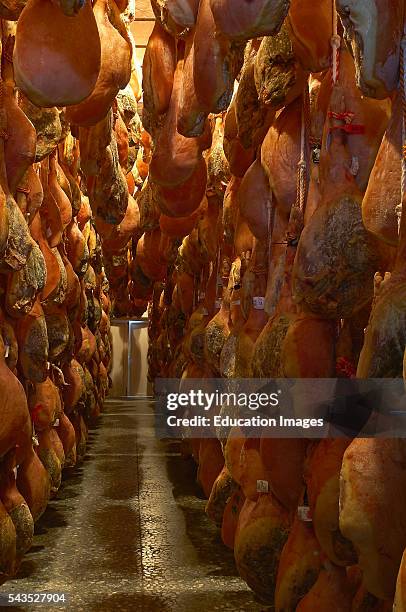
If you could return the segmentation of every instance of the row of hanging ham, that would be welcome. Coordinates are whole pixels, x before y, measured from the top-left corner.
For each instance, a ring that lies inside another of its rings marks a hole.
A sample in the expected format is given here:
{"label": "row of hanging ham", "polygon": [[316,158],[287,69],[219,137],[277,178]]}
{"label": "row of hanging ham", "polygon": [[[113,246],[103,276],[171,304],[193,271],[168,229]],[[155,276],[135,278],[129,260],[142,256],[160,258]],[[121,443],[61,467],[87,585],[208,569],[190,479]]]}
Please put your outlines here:
{"label": "row of hanging ham", "polygon": [[7,0],[0,4],[1,32],[0,125],[0,547],[0,584],[16,574],[33,541],[34,523],[42,516],[50,499],[58,493],[63,474],[81,463],[85,455],[89,427],[97,420],[111,384],[112,337],[110,331],[110,317],[114,301],[120,302],[122,279],[128,273],[127,245],[138,232],[139,212],[133,196],[142,183],[138,168],[142,169],[144,144],[137,104],[140,97],[140,80],[134,57],[134,43],[128,31],[128,13],[126,3],[37,0],[17,2]]}
{"label": "row of hanging ham", "polygon": [[[151,380],[162,378],[406,378],[406,226],[404,138],[405,87],[403,45],[404,2],[370,2],[289,0],[151,0],[157,20],[147,48],[143,69],[143,124],[152,139],[147,178],[138,201],[149,223],[136,257],[145,275],[155,282],[150,289],[149,370]],[[209,439],[188,440],[184,446],[198,464],[197,478],[208,500],[205,512],[219,526],[224,544],[233,549],[238,571],[258,597],[278,611],[315,611],[406,610],[404,551],[406,547],[406,444],[403,439],[341,438],[324,440],[251,438],[239,428],[222,428]],[[267,483],[268,492],[258,491],[257,482]]]}

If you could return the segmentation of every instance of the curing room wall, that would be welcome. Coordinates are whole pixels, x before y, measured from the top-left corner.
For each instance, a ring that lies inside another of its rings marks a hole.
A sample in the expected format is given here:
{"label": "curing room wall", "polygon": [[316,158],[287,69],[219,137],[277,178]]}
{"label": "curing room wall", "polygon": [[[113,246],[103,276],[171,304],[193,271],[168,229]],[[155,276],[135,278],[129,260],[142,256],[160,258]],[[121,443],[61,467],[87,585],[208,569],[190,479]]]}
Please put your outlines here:
{"label": "curing room wall", "polygon": [[112,325],[111,330],[112,335],[113,355],[111,376],[112,382],[112,387],[110,393],[110,398],[121,397],[127,395],[128,365],[127,354],[128,356],[128,335],[127,326],[119,325]]}
{"label": "curing room wall", "polygon": [[129,350],[129,338],[127,325],[114,325],[114,322],[112,326],[113,350],[113,365],[111,373],[112,383],[112,388],[110,394],[110,398],[114,398],[130,396],[146,396],[151,394],[147,380],[148,366],[147,360],[148,348],[148,327],[131,326],[131,363],[129,364],[128,356]]}

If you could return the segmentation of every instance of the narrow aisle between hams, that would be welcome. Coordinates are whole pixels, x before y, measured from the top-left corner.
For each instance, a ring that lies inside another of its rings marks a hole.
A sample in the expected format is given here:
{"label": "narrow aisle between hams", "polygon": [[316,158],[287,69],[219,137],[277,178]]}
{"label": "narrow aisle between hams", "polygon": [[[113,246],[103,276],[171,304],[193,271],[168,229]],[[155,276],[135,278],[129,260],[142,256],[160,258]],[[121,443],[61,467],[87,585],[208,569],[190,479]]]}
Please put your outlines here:
{"label": "narrow aisle between hams", "polygon": [[[318,0],[0,0],[0,608],[41,609],[27,594],[50,593],[52,609],[202,612],[218,610],[241,612],[406,612],[406,178],[406,0]],[[283,395],[264,412],[269,420],[241,419],[242,403],[212,399],[217,391],[264,389],[268,399]],[[212,404],[198,412],[190,389],[211,393]]]}

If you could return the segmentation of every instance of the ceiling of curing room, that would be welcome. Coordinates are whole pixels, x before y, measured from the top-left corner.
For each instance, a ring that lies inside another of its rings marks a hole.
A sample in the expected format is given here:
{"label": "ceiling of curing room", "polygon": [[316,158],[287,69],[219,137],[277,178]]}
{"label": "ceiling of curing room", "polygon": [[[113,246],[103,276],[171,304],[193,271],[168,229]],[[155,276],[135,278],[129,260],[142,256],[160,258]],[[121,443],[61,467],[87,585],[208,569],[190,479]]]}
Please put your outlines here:
{"label": "ceiling of curing room", "polygon": [[[150,0],[135,0],[135,19],[131,25],[131,30],[137,46],[137,57],[140,64],[142,65],[145,50],[150,34],[152,31],[154,24],[155,17],[151,7]],[[152,20],[150,21],[144,21],[146,20]]]}

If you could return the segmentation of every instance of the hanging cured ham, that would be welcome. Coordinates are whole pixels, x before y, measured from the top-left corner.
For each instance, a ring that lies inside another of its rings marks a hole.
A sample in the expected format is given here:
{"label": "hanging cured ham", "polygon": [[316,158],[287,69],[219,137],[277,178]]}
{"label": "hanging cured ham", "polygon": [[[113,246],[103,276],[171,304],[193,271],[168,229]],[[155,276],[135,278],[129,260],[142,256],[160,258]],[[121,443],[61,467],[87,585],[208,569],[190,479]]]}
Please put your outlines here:
{"label": "hanging cured ham", "polygon": [[[364,3],[351,0],[338,0],[336,6],[344,27],[345,35],[351,46],[357,69],[357,84],[366,96],[382,99],[387,97],[396,89],[398,77],[400,46],[403,28],[404,16],[404,4],[399,0],[395,0],[388,11],[388,5],[380,0]],[[385,36],[385,32],[390,32],[390,36]]]}
{"label": "hanging cured ham", "polygon": [[173,188],[185,184],[195,171],[202,160],[202,152],[205,147],[203,140],[196,138],[186,138],[177,132],[177,124],[178,109],[183,67],[183,60],[178,60],[170,104],[163,127],[155,144],[155,148],[150,167],[150,176],[151,180],[161,186]]}
{"label": "hanging cured ham", "polygon": [[176,69],[176,45],[175,41],[171,35],[167,33],[157,21],[155,24],[154,29],[149,39],[143,62],[143,98],[144,112],[147,111],[156,122],[158,117],[166,112],[169,106],[172,92],[175,69]]}
{"label": "hanging cured ham", "polygon": [[360,438],[354,440],[346,450],[341,470],[340,485],[340,528],[344,536],[351,540],[358,554],[359,564],[363,572],[363,582],[368,591],[380,599],[391,599],[395,593],[397,575],[405,545],[406,535],[404,516],[402,510],[404,489],[402,485],[406,475],[405,464],[405,445],[402,439],[376,439]]}
{"label": "hanging cured ham", "polygon": [[406,238],[406,204],[403,200],[400,225],[399,244],[394,269],[391,275],[379,284],[372,307],[371,315],[365,333],[365,339],[358,364],[357,376],[361,378],[370,377],[402,377],[403,367],[404,348],[406,344],[406,315],[404,307],[404,302],[406,291],[405,272]]}
{"label": "hanging cured ham", "polygon": [[255,152],[252,148],[245,149],[238,133],[238,128],[236,116],[236,110],[235,95],[226,114],[224,126],[224,140],[223,145],[224,153],[229,163],[231,174],[237,177],[242,178],[249,167],[254,160]]}
{"label": "hanging cured ham", "polygon": [[[57,3],[47,0],[31,0],[26,5],[17,23],[16,41],[13,61],[17,85],[34,104],[41,107],[65,106],[80,103],[92,93],[98,79],[101,66],[101,51],[98,30],[90,1],[86,1],[83,9],[74,16],[66,16],[61,10]],[[79,63],[76,58],[81,58]]]}
{"label": "hanging cured ham", "polygon": [[[306,469],[306,479],[310,510],[317,539],[323,551],[330,561],[339,566],[348,566],[354,564],[357,559],[356,551],[346,532],[341,529],[342,525],[339,521],[339,512],[342,508],[339,504],[340,488],[340,469],[344,454],[349,444],[349,440],[345,438],[323,440],[312,449]],[[322,456],[324,461],[319,461]]]}
{"label": "hanging cured ham", "polygon": [[30,445],[31,431],[31,424],[28,411],[26,398],[21,384],[8,367],[4,360],[5,348],[3,340],[0,336],[0,343],[2,392],[1,413],[2,417],[1,424],[0,439],[1,443],[0,448],[0,455],[3,456],[10,450],[18,446],[20,448],[19,453],[21,459],[26,455]]}
{"label": "hanging cured ham", "polygon": [[220,356],[225,343],[230,332],[229,326],[230,298],[230,290],[228,285],[229,281],[229,262],[224,259],[221,274],[223,286],[219,285],[218,290],[222,290],[217,306],[219,306],[219,310],[207,325],[204,341],[205,358],[213,371],[218,375],[220,371]]}
{"label": "hanging cured ham", "polygon": [[333,33],[333,26],[335,6],[330,0],[321,0],[316,3],[306,0],[291,0],[286,24],[295,54],[304,69],[316,73],[326,69],[330,66],[331,58],[331,45]]}
{"label": "hanging cured ham", "polygon": [[289,523],[289,516],[270,495],[261,495],[256,502],[246,500],[240,512],[235,540],[234,551],[237,567],[242,577],[263,601],[273,601],[276,584],[277,570],[282,549],[288,535]]}
{"label": "hanging cured ham", "polygon": [[275,596],[275,607],[278,611],[295,609],[301,600],[309,591],[315,583],[321,570],[322,554],[313,530],[311,523],[303,521],[296,517],[293,524],[287,541],[282,551],[279,565]]}
{"label": "hanging cured ham", "polygon": [[161,212],[165,215],[176,217],[183,217],[191,215],[195,213],[204,200],[204,197],[207,185],[207,165],[202,157],[198,162],[190,177],[183,183],[174,187],[155,186],[153,196]]}
{"label": "hanging cured ham", "polygon": [[214,22],[209,0],[202,0],[199,5],[197,21],[193,34],[186,40],[185,60],[178,126],[179,131],[186,136],[198,135],[203,133],[206,117],[211,113],[218,113],[226,110],[233,94],[234,80],[242,66],[242,47],[234,44],[217,30]]}
{"label": "hanging cured ham", "polygon": [[31,548],[33,542],[34,530],[34,523],[33,518],[26,502],[16,486],[16,478],[15,474],[16,462],[16,456],[14,451],[8,454],[2,468],[2,473],[0,479],[1,496],[1,501],[11,520],[14,526],[16,539],[15,543],[16,549],[16,557],[14,571],[18,569],[25,553]]}
{"label": "hanging cured ham", "polygon": [[242,216],[246,221],[253,235],[259,240],[266,240],[270,229],[270,225],[272,201],[272,194],[270,190],[268,178],[259,159],[256,159],[247,171],[238,189],[238,197],[239,209]]}
{"label": "hanging cured ham", "polygon": [[294,291],[297,302],[302,302],[313,312],[332,318],[347,317],[363,307],[371,300],[373,289],[373,278],[377,265],[377,255],[370,237],[363,226],[361,214],[361,195],[353,175],[348,170],[351,166],[350,150],[346,142],[351,142],[351,135],[346,138],[342,120],[334,117],[341,117],[347,108],[345,89],[340,82],[334,87],[330,104],[329,119],[326,123],[322,154],[326,154],[325,169],[330,179],[324,181],[325,189],[321,205],[314,213],[301,235],[297,252],[293,274]]}
{"label": "hanging cured ham", "polygon": [[244,58],[244,63],[235,97],[235,110],[238,136],[245,149],[253,148],[256,149],[262,141],[274,119],[275,113],[271,105],[268,107],[260,103],[257,88],[255,81],[255,63],[259,42],[253,40],[247,47]]}
{"label": "hanging cured ham", "polygon": [[401,94],[397,93],[392,105],[392,114],[390,122],[384,136],[372,170],[362,204],[363,220],[366,228],[381,240],[396,246],[398,242],[398,217],[395,211],[401,201],[401,174],[402,122],[403,118]]}
{"label": "hanging cured ham", "polygon": [[300,602],[296,609],[299,612],[310,612],[314,610],[326,610],[334,608],[339,612],[345,612],[351,609],[353,594],[351,584],[347,578],[345,571],[341,568],[326,564],[326,565],[321,571],[315,584]]}
{"label": "hanging cured ham", "polygon": [[47,278],[47,271],[44,257],[39,247],[34,243],[25,265],[22,270],[11,273],[8,277],[7,292],[5,304],[7,312],[12,316],[20,316],[29,313],[34,306],[34,302],[38,294],[43,291]]}
{"label": "hanging cured ham", "polygon": [[71,106],[66,111],[67,120],[77,125],[85,126],[94,125],[103,119],[108,112],[119,90],[125,88],[131,78],[131,58],[132,50],[128,42],[109,20],[109,5],[108,0],[97,0],[94,7],[94,15],[97,23],[98,35],[100,39],[101,49],[100,69],[97,80],[89,95],[80,104]]}
{"label": "hanging cured ham", "polygon": [[19,106],[31,122],[35,128],[36,134],[36,155],[35,159],[37,162],[41,161],[56,149],[60,141],[63,137],[62,132],[62,127],[60,113],[56,107],[50,108],[39,108],[30,102],[24,95],[20,94],[19,99]]}
{"label": "hanging cured ham", "polygon": [[259,102],[264,105],[269,105],[276,109],[289,105],[294,99],[302,94],[305,81],[305,74],[299,64],[292,45],[292,36],[284,26],[277,35],[272,37],[265,37],[262,41],[254,60],[254,78]]}

